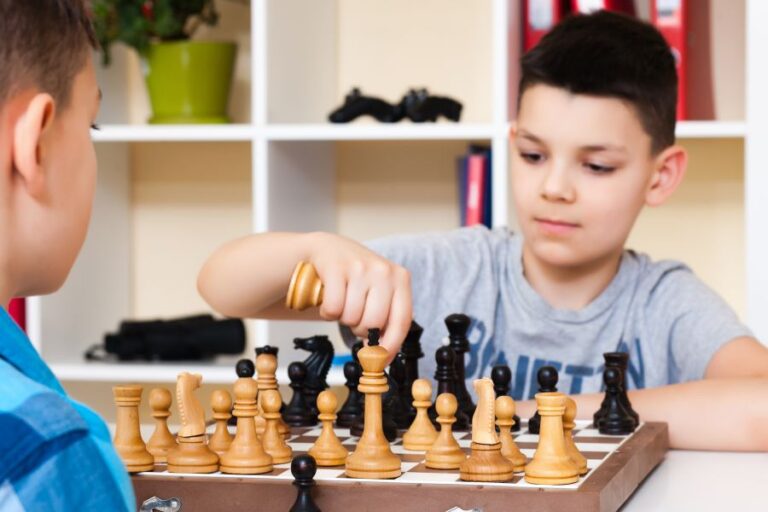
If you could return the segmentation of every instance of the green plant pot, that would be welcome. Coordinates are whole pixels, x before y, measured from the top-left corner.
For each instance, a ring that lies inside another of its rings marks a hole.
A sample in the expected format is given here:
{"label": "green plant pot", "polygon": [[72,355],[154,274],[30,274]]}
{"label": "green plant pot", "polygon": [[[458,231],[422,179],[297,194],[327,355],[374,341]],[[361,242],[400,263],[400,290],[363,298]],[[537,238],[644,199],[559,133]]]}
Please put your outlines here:
{"label": "green plant pot", "polygon": [[153,114],[149,122],[155,124],[191,124],[228,123],[229,119],[226,113],[234,66],[236,47],[235,43],[194,41],[156,43],[151,45],[146,57],[147,70],[146,79]]}

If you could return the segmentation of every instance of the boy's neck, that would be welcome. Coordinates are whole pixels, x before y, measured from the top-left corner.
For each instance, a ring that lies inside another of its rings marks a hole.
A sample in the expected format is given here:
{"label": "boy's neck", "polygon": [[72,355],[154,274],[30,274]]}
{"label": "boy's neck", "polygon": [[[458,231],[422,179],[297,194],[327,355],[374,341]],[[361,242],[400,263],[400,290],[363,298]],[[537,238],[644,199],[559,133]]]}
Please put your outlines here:
{"label": "boy's neck", "polygon": [[534,290],[556,309],[577,310],[584,308],[602,293],[608,286],[616,274],[620,265],[623,249],[610,254],[599,260],[586,265],[575,267],[566,267],[551,265],[537,258],[524,243],[522,256],[524,276]]}

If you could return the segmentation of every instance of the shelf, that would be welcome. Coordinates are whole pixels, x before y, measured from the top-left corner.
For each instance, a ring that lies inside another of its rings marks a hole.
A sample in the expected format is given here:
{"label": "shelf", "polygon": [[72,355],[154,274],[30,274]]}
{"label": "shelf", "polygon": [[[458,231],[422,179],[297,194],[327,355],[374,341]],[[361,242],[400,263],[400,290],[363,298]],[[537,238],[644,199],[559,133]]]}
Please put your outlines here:
{"label": "shelf", "polygon": [[[124,383],[143,382],[171,383],[176,381],[177,375],[182,372],[198,373],[202,375],[204,384],[233,384],[237,377],[234,370],[235,362],[230,364],[170,363],[115,363],[93,362],[75,362],[71,363],[55,363],[49,364],[57,378],[62,381],[91,382],[120,382]],[[327,381],[330,386],[339,386],[344,384],[345,380],[342,366],[332,366],[327,377]],[[287,367],[280,367],[277,371],[278,382],[283,385],[288,385]]]}
{"label": "shelf", "polygon": [[491,124],[433,123],[418,124],[403,122],[394,124],[354,123],[338,125],[330,124],[274,124],[266,127],[266,136],[268,140],[283,141],[335,141],[358,140],[454,140],[491,139],[505,129],[504,125],[500,128]]}
{"label": "shelf", "polygon": [[254,136],[255,130],[253,126],[248,124],[224,124],[220,125],[103,125],[97,130],[91,131],[94,142],[143,142],[166,141],[250,141]]}
{"label": "shelf", "polygon": [[677,123],[676,134],[678,138],[743,138],[746,134],[746,123],[735,121],[682,121]]}

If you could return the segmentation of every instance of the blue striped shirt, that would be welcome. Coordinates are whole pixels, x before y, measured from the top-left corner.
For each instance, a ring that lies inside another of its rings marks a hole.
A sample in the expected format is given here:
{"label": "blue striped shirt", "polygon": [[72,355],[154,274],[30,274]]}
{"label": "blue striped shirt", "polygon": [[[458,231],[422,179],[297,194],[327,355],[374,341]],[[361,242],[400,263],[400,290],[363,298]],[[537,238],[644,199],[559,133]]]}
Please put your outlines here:
{"label": "blue striped shirt", "polygon": [[113,446],[105,423],[95,412],[70,398],[21,330],[4,310],[0,307],[0,511],[64,511],[85,510],[126,511],[135,510],[136,504],[130,480]]}

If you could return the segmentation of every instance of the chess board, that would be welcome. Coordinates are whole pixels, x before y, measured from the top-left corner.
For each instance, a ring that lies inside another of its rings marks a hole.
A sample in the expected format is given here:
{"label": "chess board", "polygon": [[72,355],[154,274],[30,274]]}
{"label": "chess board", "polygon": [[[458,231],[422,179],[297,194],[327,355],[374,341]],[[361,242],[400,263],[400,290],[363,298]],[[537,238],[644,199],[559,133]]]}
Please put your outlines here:
{"label": "chess board", "polygon": [[[425,467],[424,453],[404,450],[401,438],[391,444],[392,450],[402,460],[402,476],[391,480],[350,479],[344,475],[344,467],[318,468],[313,495],[318,506],[325,511],[348,510],[444,511],[456,506],[467,510],[480,509],[484,511],[511,510],[517,507],[530,507],[534,510],[616,511],[662,459],[668,448],[668,431],[665,423],[644,423],[630,436],[603,436],[586,421],[578,421],[573,435],[577,446],[588,461],[588,473],[575,484],[556,486],[526,484],[522,473],[516,474],[511,481],[502,483],[465,482],[460,480],[458,470],[435,470]],[[162,465],[153,472],[138,473],[132,477],[139,505],[150,496],[182,498],[182,512],[225,510],[262,510],[288,511],[296,495],[289,463],[274,466],[273,472],[263,475],[190,474],[168,473]],[[320,433],[319,427],[293,429],[289,442],[296,455],[306,453]],[[528,432],[524,419],[520,432],[514,433],[515,441],[529,460],[535,452],[538,436]],[[358,438],[350,436],[348,429],[336,429],[337,435],[350,452],[354,450]],[[471,433],[455,432],[458,443],[468,454],[471,441]]]}

